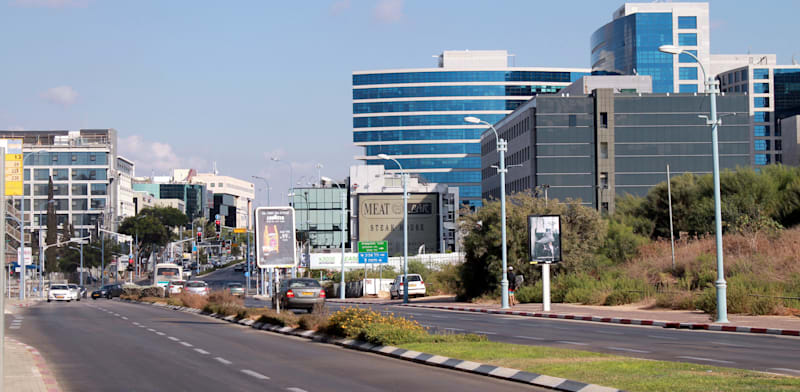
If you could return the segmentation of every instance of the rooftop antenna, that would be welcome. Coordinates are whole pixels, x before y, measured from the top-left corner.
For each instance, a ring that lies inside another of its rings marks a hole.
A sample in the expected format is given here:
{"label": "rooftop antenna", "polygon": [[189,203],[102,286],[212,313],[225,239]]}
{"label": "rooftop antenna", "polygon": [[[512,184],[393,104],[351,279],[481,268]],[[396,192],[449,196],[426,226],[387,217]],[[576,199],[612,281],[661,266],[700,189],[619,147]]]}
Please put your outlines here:
{"label": "rooftop antenna", "polygon": [[212,172],[215,174],[213,175],[218,175],[217,164],[217,162],[215,161],[213,161]]}

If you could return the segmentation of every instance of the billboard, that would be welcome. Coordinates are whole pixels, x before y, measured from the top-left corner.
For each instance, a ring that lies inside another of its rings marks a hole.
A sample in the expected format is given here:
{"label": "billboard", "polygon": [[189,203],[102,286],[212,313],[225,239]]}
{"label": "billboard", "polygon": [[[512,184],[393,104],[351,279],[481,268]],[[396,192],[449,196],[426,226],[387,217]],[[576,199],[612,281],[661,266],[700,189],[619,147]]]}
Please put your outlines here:
{"label": "billboard", "polygon": [[[403,254],[403,193],[364,193],[358,195],[358,241],[388,241],[388,256],[397,256]],[[439,249],[440,232],[439,193],[409,193],[408,206],[408,247],[411,255],[424,244],[427,250]]]}
{"label": "billboard", "polygon": [[23,196],[23,153],[22,149],[23,143],[22,139],[0,139],[0,146],[5,147],[5,196]]}
{"label": "billboard", "polygon": [[290,268],[297,265],[297,260],[295,236],[295,222],[294,209],[290,207],[258,207],[255,213],[256,256],[257,264],[260,268]]}
{"label": "billboard", "polygon": [[561,261],[561,234],[560,215],[530,215],[528,220],[530,259],[531,264],[544,263],[555,263]]}

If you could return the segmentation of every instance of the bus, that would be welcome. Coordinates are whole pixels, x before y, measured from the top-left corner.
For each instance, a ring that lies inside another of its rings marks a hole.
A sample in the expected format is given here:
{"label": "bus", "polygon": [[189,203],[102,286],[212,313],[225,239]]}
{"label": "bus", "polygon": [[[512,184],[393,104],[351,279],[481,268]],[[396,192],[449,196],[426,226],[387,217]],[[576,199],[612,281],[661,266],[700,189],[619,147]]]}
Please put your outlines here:
{"label": "bus", "polygon": [[153,284],[154,286],[167,287],[170,281],[175,280],[183,280],[183,271],[182,267],[176,264],[172,263],[160,263],[155,266],[154,280]]}

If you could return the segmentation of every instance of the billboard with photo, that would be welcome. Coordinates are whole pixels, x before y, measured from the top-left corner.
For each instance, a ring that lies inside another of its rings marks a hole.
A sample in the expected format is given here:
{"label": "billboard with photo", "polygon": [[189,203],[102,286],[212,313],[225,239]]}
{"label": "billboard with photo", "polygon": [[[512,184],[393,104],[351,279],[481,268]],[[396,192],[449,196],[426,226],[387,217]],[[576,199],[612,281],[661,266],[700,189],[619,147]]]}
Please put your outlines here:
{"label": "billboard with photo", "polygon": [[[365,193],[358,195],[358,241],[387,241],[389,257],[403,254],[403,193]],[[408,208],[408,244],[409,254],[413,255],[423,245],[430,251],[439,250],[440,232],[439,193],[409,193]]]}
{"label": "billboard with photo", "polygon": [[561,252],[561,234],[560,215],[532,215],[528,217],[528,222],[530,253],[530,261],[532,264],[541,263],[554,263],[562,261]]}
{"label": "billboard with photo", "polygon": [[255,212],[256,261],[259,268],[290,268],[297,265],[297,258],[295,236],[295,222],[294,209],[290,207],[258,207]]}

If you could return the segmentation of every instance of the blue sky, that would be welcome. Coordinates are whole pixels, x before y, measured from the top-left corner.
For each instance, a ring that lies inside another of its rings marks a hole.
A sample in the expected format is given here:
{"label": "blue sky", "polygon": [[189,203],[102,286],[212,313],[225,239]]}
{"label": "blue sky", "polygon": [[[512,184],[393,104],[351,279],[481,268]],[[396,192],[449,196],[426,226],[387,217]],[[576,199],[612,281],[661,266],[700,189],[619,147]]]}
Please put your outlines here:
{"label": "blue sky", "polygon": [[[610,20],[612,12],[624,2],[604,0],[578,1],[374,0],[296,1],[4,0],[0,5],[0,28],[3,71],[0,75],[0,129],[49,129],[114,128],[119,132],[122,153],[136,161],[138,175],[166,175],[171,168],[192,167],[206,173],[215,160],[220,173],[247,179],[256,174],[270,179],[272,205],[278,204],[289,185],[288,166],[269,161],[274,156],[291,163],[295,182],[317,177],[316,164],[322,163],[322,176],[343,179],[360,151],[352,145],[351,73],[355,70],[434,67],[441,50],[506,49],[513,55],[516,66],[589,67],[589,34]],[[800,44],[794,23],[800,3],[795,0],[771,1],[710,1],[712,53],[777,53],[779,63],[790,64],[793,52],[800,61]]]}

